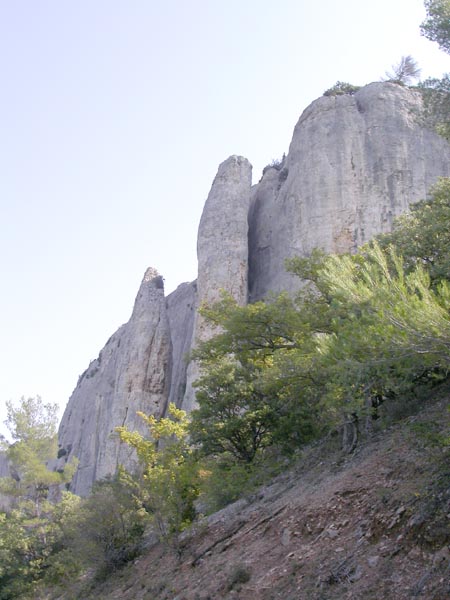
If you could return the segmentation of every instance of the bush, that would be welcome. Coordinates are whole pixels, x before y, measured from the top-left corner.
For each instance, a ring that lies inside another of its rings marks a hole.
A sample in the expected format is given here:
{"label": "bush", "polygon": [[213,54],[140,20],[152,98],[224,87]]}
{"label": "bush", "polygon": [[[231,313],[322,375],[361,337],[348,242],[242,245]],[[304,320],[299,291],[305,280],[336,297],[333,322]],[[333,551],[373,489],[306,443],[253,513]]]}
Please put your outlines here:
{"label": "bush", "polygon": [[346,82],[337,81],[335,85],[328,89],[323,93],[323,96],[334,96],[347,94],[350,95],[354,95],[360,88],[360,86],[356,86]]}
{"label": "bush", "polygon": [[205,470],[207,477],[205,481],[205,485],[200,497],[200,501],[203,506],[206,513],[211,514],[238,500],[249,488],[252,474],[255,468],[251,465],[238,463],[223,457],[214,460],[210,460],[205,463]]}
{"label": "bush", "polygon": [[[95,484],[91,496],[82,501],[81,506],[76,509],[72,516],[72,520],[66,523],[66,534],[65,547],[70,549],[73,559],[78,562],[85,568],[93,568],[100,578],[104,575],[116,569],[136,557],[140,549],[140,544],[148,519],[139,497],[139,490],[137,485],[124,471],[120,471],[115,479],[102,481]],[[64,564],[65,551],[61,554],[56,556],[54,571],[58,573],[58,567]],[[73,565],[68,565],[71,570]]]}
{"label": "bush", "polygon": [[272,161],[265,166],[263,170],[263,175],[270,169],[272,168],[278,171],[281,171],[283,167],[285,162],[286,156],[284,153],[281,159],[272,159]]}
{"label": "bush", "polygon": [[249,497],[256,492],[258,488],[265,484],[285,469],[288,459],[280,454],[276,448],[268,448],[251,463],[241,463],[228,453],[204,459],[200,471],[204,474],[199,501],[203,511],[210,514],[219,510],[243,497]]}

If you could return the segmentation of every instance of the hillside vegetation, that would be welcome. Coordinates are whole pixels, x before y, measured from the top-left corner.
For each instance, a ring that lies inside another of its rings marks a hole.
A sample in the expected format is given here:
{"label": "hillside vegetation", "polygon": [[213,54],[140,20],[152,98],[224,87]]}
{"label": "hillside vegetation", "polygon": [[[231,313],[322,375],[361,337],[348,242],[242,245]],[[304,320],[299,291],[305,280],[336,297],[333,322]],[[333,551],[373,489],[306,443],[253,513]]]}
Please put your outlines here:
{"label": "hillside vegetation", "polygon": [[180,537],[178,551],[152,538],[147,540],[148,548],[134,562],[106,578],[105,582],[90,586],[80,580],[63,594],[43,595],[42,598],[101,600],[337,600],[410,600],[416,598],[426,600],[445,600],[450,594],[449,546],[450,536],[450,448],[442,446],[442,437],[448,434],[450,424],[449,399],[450,391],[446,383],[425,400],[423,410],[374,435],[351,455],[343,453],[336,435],[304,449],[296,465],[253,494],[245,494],[242,499],[207,518],[202,519]]}

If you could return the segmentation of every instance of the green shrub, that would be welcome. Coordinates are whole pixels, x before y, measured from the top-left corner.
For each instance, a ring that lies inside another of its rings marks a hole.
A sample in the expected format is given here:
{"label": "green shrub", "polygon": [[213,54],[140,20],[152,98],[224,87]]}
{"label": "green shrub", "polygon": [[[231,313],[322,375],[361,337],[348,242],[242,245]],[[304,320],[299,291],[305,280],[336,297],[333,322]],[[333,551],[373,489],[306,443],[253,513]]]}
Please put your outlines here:
{"label": "green shrub", "polygon": [[355,94],[360,88],[360,86],[356,86],[346,82],[337,81],[335,85],[328,89],[323,93],[323,96],[333,96],[342,95],[346,94],[351,95]]}

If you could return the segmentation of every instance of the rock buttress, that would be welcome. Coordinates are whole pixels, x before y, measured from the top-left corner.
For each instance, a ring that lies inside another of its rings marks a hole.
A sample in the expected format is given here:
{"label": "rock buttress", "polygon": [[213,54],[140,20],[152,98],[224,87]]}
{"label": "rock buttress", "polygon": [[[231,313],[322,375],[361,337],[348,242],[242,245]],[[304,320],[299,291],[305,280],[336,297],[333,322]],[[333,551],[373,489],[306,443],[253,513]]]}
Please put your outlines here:
{"label": "rock buttress", "polygon": [[197,289],[196,282],[191,283],[183,283],[173,292],[167,298],[167,308],[172,344],[172,358],[171,381],[169,397],[169,403],[173,403],[179,408],[181,408],[186,388],[186,373],[188,361],[188,356],[191,349],[192,340],[197,301]]}
{"label": "rock buttress", "polygon": [[422,101],[419,93],[392,83],[371,83],[354,94],[319,98],[304,111],[295,128],[288,155],[279,170],[272,168],[267,170],[261,182],[253,188],[249,222],[249,300],[255,301],[265,297],[269,292],[294,291],[298,286],[298,280],[284,271],[284,261],[288,256],[307,256],[315,246],[333,253],[351,252],[378,233],[390,231],[394,218],[407,210],[410,204],[426,197],[428,190],[438,177],[450,175],[450,146],[443,138],[423,126],[421,121]]}
{"label": "rock buttress", "polygon": [[[197,247],[198,265],[197,294],[197,308],[203,304],[210,304],[218,301],[222,290],[228,292],[239,304],[246,305],[248,297],[248,213],[250,201],[251,179],[252,166],[247,159],[239,156],[231,156],[220,165],[204,207],[199,227]],[[195,405],[195,393],[192,385],[199,375],[197,363],[190,362],[187,372],[186,391],[182,406],[184,410],[190,411]],[[195,319],[193,338],[193,348],[199,342],[209,339],[214,333],[212,327],[197,312]]]}
{"label": "rock buttress", "polygon": [[125,425],[130,429],[145,432],[145,426],[137,415],[137,411],[160,416],[166,410],[170,380],[171,339],[162,279],[154,269],[148,269],[141,284],[130,320],[111,337],[99,355],[80,378],[67,406],[59,430],[59,460],[65,462],[74,456],[79,459],[79,467],[71,485],[71,491],[80,495],[86,495],[95,481],[115,473],[120,463],[132,470],[136,464],[134,454],[126,445],[122,445],[114,431],[115,427]]}

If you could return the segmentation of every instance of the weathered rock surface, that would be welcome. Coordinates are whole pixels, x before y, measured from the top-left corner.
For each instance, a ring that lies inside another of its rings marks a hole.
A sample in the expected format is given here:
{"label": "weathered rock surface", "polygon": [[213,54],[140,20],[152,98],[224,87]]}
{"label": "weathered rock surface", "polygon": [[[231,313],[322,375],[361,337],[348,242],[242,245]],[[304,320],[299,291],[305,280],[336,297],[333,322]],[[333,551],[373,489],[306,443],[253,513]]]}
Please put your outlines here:
{"label": "weathered rock surface", "polygon": [[[239,156],[231,156],[220,165],[204,207],[198,231],[197,254],[198,258],[197,307],[218,301],[222,290],[228,292],[240,304],[246,304],[248,295],[248,213],[250,202],[251,178],[252,167],[248,160]],[[198,375],[197,364],[190,362],[187,372],[186,392],[183,402],[183,409],[190,411],[195,405],[195,395],[192,386]],[[192,345],[208,339],[213,335],[214,331],[201,315],[196,312]]]}
{"label": "weathered rock surface", "polygon": [[262,299],[270,291],[293,290],[299,283],[283,269],[286,257],[309,254],[314,247],[320,247],[329,252],[353,251],[378,233],[391,230],[393,218],[406,211],[411,203],[425,197],[430,187],[438,177],[450,175],[450,147],[444,139],[421,125],[420,114],[422,104],[420,94],[398,85],[387,83],[371,83],[353,95],[323,97],[312,103],[302,114],[295,128],[292,143],[281,170],[268,169],[262,180],[252,191],[252,203],[249,219],[249,243],[250,301]]}
{"label": "weathered rock surface", "polygon": [[114,428],[121,425],[140,431],[146,430],[136,412],[141,411],[147,414],[161,415],[165,412],[169,392],[171,349],[170,332],[162,279],[154,269],[148,269],[141,284],[130,320],[111,337],[97,359],[92,362],[87,370],[80,378],[77,386],[70,399],[61,423],[59,433],[60,458],[67,462],[73,455],[79,459],[79,467],[71,487],[72,491],[81,495],[88,493],[94,481],[113,474],[119,463],[131,468],[134,464],[134,457],[128,448],[120,444]]}
{"label": "weathered rock surface", "polygon": [[169,402],[174,404],[179,408],[181,407],[186,387],[186,372],[188,364],[188,355],[191,349],[196,307],[197,288],[196,281],[192,283],[183,283],[173,292],[167,298],[167,309],[172,343],[171,380],[169,398]]}

